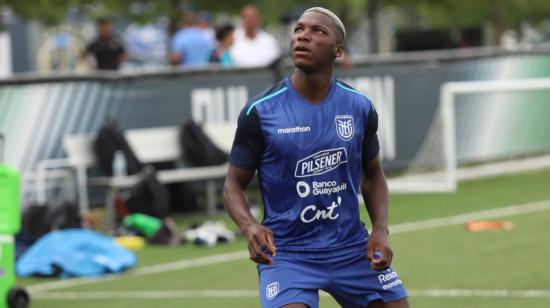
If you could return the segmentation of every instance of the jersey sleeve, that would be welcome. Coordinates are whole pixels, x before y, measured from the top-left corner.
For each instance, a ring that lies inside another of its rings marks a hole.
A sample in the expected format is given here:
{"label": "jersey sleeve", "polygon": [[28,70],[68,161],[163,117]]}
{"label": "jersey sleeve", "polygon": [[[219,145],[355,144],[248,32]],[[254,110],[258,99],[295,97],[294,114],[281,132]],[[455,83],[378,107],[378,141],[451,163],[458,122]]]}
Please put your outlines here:
{"label": "jersey sleeve", "polygon": [[377,156],[380,150],[379,142],[377,137],[378,121],[378,117],[377,113],[372,103],[367,117],[367,121],[365,129],[364,137],[362,145],[362,161],[365,162],[371,160]]}
{"label": "jersey sleeve", "polygon": [[230,156],[230,161],[231,165],[248,170],[255,170],[258,168],[264,149],[264,140],[258,115],[254,108],[251,113],[247,115],[244,109],[241,113],[238,120],[238,124]]}

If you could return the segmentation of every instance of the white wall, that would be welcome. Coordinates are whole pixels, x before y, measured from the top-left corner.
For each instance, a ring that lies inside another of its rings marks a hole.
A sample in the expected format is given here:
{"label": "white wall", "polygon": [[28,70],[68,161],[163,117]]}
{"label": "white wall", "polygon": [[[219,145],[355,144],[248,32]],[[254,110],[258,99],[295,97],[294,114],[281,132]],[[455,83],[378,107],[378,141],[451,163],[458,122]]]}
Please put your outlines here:
{"label": "white wall", "polygon": [[12,73],[12,67],[11,46],[11,41],[9,33],[5,32],[0,32],[0,78],[9,77]]}

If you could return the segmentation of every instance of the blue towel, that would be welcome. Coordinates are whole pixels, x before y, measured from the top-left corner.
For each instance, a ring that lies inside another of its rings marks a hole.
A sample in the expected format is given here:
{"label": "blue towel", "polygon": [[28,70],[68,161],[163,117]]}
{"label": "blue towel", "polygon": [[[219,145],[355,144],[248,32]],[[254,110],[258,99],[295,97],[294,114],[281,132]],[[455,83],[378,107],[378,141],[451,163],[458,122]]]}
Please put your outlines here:
{"label": "blue towel", "polygon": [[97,276],[108,273],[115,273],[123,271],[136,265],[138,259],[132,252],[116,244],[114,240],[95,231],[83,229],[67,229],[52,232],[42,237],[23,254],[16,263],[16,272],[18,276],[25,277],[36,275],[51,276],[59,273],[61,277],[82,276]]}

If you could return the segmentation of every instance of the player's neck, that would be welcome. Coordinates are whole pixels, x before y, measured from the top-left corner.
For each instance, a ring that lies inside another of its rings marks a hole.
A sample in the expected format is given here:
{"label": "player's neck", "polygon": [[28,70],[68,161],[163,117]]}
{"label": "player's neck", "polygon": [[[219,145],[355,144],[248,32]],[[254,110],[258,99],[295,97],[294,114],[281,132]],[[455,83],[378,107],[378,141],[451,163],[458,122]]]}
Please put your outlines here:
{"label": "player's neck", "polygon": [[309,101],[313,103],[321,103],[329,93],[330,88],[332,80],[332,74],[324,72],[314,73],[306,73],[302,70],[296,69],[294,73],[290,79],[292,85],[296,91],[296,92]]}

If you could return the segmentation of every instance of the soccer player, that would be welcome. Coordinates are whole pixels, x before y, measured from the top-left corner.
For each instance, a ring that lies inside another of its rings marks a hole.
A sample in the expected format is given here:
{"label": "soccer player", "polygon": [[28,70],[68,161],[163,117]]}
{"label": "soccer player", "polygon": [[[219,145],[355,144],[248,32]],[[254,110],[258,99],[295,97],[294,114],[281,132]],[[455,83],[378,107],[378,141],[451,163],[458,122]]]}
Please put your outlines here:
{"label": "soccer player", "polygon": [[[292,75],[251,100],[242,111],[240,115],[224,189],[225,207],[247,239],[250,258],[258,264],[261,307],[319,307],[319,289],[328,292],[344,307],[408,307],[407,294],[398,275],[390,266],[393,254],[388,241],[387,216],[388,190],[379,158],[379,145],[376,133],[378,124],[377,113],[368,97],[332,77],[335,59],[342,55],[345,29],[339,18],[327,9],[315,7],[305,11],[295,26],[291,40],[291,53],[295,69]],[[264,219],[260,225],[250,213],[246,196],[246,188],[257,169],[259,174],[259,180],[264,206]],[[373,227],[370,236],[359,218],[358,190],[362,193]]]}

